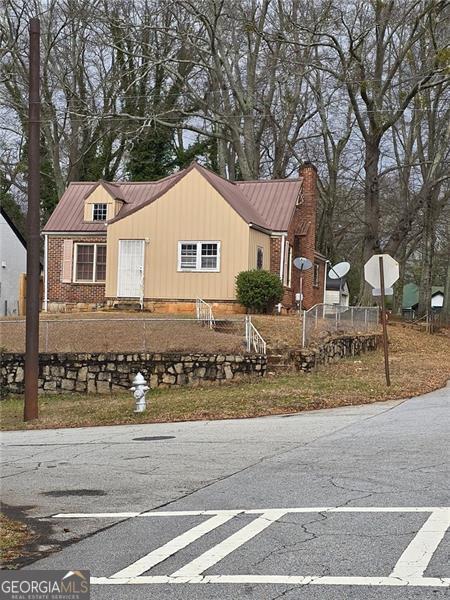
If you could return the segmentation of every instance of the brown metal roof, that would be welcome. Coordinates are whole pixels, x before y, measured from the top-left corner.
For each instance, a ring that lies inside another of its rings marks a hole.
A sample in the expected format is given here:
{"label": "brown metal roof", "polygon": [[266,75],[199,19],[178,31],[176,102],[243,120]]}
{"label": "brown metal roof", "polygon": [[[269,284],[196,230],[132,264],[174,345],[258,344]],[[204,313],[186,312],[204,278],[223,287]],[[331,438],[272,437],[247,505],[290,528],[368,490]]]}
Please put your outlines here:
{"label": "brown metal roof", "polygon": [[236,182],[236,184],[253,207],[263,218],[270,230],[277,231],[287,231],[295,209],[296,204],[301,188],[301,179],[291,180],[284,180],[250,181],[244,181]]}
{"label": "brown metal roof", "polygon": [[106,233],[105,222],[84,222],[84,204],[86,193],[91,189],[94,184],[93,182],[71,182],[58,203],[58,204],[43,229],[44,232],[52,231],[71,232],[95,232]]}
{"label": "brown metal roof", "polygon": [[[98,186],[99,182],[72,182],[65,191],[54,211],[43,229],[44,232],[64,232],[106,232],[105,222],[84,222],[84,200]],[[119,213],[120,217],[135,211],[149,199],[154,199],[170,187],[173,179],[180,174],[176,174],[155,182],[123,182],[114,184],[114,188],[119,188],[119,192],[123,199],[124,204]]]}
{"label": "brown metal roof", "polygon": [[267,229],[271,229],[270,225],[261,213],[257,211],[249,199],[243,192],[237,182],[226,180],[209,170],[196,164],[198,169],[212,186],[222,195],[240,216],[248,223],[254,224]]}
{"label": "brown metal roof", "polygon": [[43,232],[106,232],[105,224],[101,222],[84,222],[84,199],[101,183],[113,197],[123,200],[124,204],[116,217],[109,222],[115,222],[135,212],[163,195],[192,169],[198,170],[205,178],[246,222],[272,231],[286,231],[289,225],[301,186],[301,180],[283,180],[232,182],[223,178],[194,162],[186,169],[155,182],[122,182],[118,183],[102,182],[74,182],[69,185],[44,228]]}

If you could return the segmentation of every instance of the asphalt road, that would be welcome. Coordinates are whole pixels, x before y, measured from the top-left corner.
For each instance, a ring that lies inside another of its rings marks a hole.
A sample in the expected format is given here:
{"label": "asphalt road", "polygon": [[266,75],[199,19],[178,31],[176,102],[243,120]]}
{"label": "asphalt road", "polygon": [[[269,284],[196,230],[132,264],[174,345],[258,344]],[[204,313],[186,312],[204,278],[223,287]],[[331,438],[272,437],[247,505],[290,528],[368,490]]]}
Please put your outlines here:
{"label": "asphalt road", "polygon": [[276,599],[301,600],[448,598],[450,580],[450,510],[448,461],[449,455],[450,387],[411,400],[248,420],[6,433],[2,437],[2,498],[8,505],[22,508],[50,530],[48,544],[65,547],[25,568],[91,569],[93,599]]}

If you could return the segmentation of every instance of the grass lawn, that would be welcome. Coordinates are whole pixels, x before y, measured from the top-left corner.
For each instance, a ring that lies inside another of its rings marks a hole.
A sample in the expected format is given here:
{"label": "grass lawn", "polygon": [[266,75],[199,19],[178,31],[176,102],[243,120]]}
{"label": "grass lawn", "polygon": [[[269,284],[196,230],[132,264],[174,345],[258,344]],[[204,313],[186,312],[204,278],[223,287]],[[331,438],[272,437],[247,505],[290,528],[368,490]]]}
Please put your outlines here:
{"label": "grass lawn", "polygon": [[382,350],[343,360],[311,374],[291,374],[255,380],[243,380],[220,385],[213,384],[196,387],[184,387],[152,390],[148,397],[147,413],[135,415],[133,411],[134,405],[131,393],[107,395],[40,395],[40,420],[26,424],[22,422],[23,398],[16,395],[0,402],[1,429],[6,430],[161,422],[210,419],[242,418],[364,403],[410,397],[442,387],[450,377],[450,338],[449,333],[430,335],[405,325],[395,323],[389,326],[390,346],[391,388],[385,386]]}
{"label": "grass lawn", "polygon": [[17,521],[11,520],[2,513],[0,513],[0,553],[2,566],[3,565],[9,564],[22,555],[22,547],[29,542],[33,536],[26,525]]}

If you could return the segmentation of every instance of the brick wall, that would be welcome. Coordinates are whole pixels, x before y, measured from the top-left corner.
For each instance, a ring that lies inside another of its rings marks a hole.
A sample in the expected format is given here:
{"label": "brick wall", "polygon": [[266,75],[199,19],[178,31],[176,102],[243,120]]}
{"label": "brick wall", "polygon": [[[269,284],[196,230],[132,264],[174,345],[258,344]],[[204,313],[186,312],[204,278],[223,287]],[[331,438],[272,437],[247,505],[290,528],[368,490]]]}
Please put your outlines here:
{"label": "brick wall", "polygon": [[324,299],[324,278],[325,274],[326,262],[325,258],[320,255],[318,256],[316,255],[314,259],[315,263],[319,265],[319,282],[318,286],[313,286],[313,293],[312,298],[313,302],[312,305],[323,303]]}
{"label": "brick wall", "polygon": [[[319,265],[319,286],[313,286],[314,268],[303,273],[303,307],[307,309],[317,303],[323,302],[323,286],[325,263],[324,259],[315,255],[316,220],[317,200],[317,172],[315,166],[310,163],[305,163],[300,170],[300,176],[303,180],[302,194],[299,204],[296,208],[288,230],[286,239],[293,248],[293,259],[299,256],[307,257],[314,265],[315,260]],[[283,299],[283,305],[289,309],[295,308],[295,296],[300,290],[300,272],[293,266],[291,277],[291,288],[285,288]],[[271,256],[270,271],[279,275],[280,270],[281,248],[283,237],[271,238]],[[308,227],[305,233],[305,226]]]}
{"label": "brick wall", "polygon": [[[301,236],[300,243],[300,251],[302,256],[308,258],[314,265],[317,199],[317,171],[314,165],[310,163],[305,163],[301,166],[299,175],[303,179],[302,196],[302,200],[296,216],[298,223],[293,222],[294,229],[299,222],[308,223],[308,229],[305,235]],[[313,287],[313,268],[312,268],[303,273],[303,291],[304,297],[303,304],[304,308],[308,309],[315,304],[315,291]],[[296,283],[296,291],[298,291],[299,272],[294,266],[294,274],[293,279]]]}
{"label": "brick wall", "polygon": [[282,237],[272,237],[270,241],[270,272],[279,275],[280,271],[281,247]]}
{"label": "brick wall", "polygon": [[[61,282],[63,261],[63,249],[64,237],[48,235],[48,296],[49,308],[51,311],[52,305],[64,305],[68,308],[72,305],[80,304],[92,305],[103,303],[105,298],[105,284],[91,283],[65,283]],[[81,236],[72,238],[74,242],[93,243],[106,243],[106,236]]]}

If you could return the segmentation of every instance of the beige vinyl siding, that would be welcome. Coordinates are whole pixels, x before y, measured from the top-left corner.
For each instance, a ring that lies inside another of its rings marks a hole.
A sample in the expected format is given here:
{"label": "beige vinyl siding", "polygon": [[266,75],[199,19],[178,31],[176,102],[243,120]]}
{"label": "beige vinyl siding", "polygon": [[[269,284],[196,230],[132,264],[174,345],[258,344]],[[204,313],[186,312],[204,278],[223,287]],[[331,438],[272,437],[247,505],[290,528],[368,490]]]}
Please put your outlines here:
{"label": "beige vinyl siding", "polygon": [[114,199],[100,184],[94,190],[85,200],[84,211],[84,221],[92,221],[93,211],[93,205],[99,203],[107,204],[107,220],[114,218],[120,209],[122,202]]}
{"label": "beige vinyl siding", "polygon": [[[117,268],[119,239],[145,239],[144,294],[146,298],[177,299],[192,299],[199,297],[206,299],[235,300],[235,275],[248,268],[249,244],[249,226],[229,205],[223,197],[194,169],[157,200],[119,221],[107,226],[107,276],[106,297],[117,297]],[[178,241],[220,241],[220,272],[178,272]],[[270,256],[267,249],[267,261]]]}
{"label": "beige vinyl siding", "polygon": [[250,229],[249,236],[249,261],[248,259],[249,269],[257,269],[257,248],[259,247],[263,248],[263,270],[270,270],[270,236],[255,229]]}

